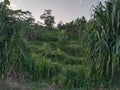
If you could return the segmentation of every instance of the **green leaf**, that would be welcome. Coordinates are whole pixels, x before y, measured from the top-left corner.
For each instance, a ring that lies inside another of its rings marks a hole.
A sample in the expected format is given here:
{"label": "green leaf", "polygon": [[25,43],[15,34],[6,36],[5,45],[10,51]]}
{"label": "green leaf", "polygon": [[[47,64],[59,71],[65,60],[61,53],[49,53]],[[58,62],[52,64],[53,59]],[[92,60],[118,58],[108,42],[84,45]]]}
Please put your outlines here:
{"label": "green leaf", "polygon": [[8,0],[4,0],[4,2],[6,5],[10,5],[10,1]]}
{"label": "green leaf", "polygon": [[22,13],[22,10],[14,10],[13,13],[14,14]]}
{"label": "green leaf", "polygon": [[14,10],[10,10],[5,14],[8,15],[13,15],[13,14],[17,15],[17,14],[22,12],[22,10],[16,10],[12,11]]}

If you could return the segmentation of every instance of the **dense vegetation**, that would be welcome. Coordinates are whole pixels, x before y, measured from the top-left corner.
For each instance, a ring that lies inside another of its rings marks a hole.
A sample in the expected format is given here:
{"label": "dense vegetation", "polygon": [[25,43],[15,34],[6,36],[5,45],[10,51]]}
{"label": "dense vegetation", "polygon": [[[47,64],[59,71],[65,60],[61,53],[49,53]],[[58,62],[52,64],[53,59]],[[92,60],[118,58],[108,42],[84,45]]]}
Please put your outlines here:
{"label": "dense vegetation", "polygon": [[110,0],[106,1],[104,5],[100,2],[97,6],[93,7],[93,12],[91,20],[87,21],[84,16],[82,18],[78,18],[68,23],[64,24],[62,22],[58,23],[57,27],[54,27],[54,19],[55,17],[51,15],[52,11],[46,9],[44,14],[39,17],[44,20],[44,26],[39,22],[35,24],[35,20],[32,16],[31,12],[27,11],[17,10],[13,10],[9,8],[10,3],[9,0],[3,0],[5,1],[0,3],[0,79],[3,80],[10,79],[17,80],[36,81],[37,83],[44,82],[51,84],[53,83],[60,88],[64,90],[73,90],[82,88],[83,89],[112,88],[114,89],[119,87],[120,80],[119,76],[120,72],[120,0]]}

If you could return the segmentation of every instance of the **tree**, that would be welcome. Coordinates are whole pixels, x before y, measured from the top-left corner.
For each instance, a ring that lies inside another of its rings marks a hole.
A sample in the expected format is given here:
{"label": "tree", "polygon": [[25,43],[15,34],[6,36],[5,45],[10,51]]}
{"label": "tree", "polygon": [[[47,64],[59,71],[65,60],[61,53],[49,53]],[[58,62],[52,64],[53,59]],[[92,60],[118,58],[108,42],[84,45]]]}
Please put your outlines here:
{"label": "tree", "polygon": [[48,9],[49,10],[45,10],[44,15],[43,13],[40,17],[40,19],[44,20],[44,24],[49,28],[52,28],[55,22],[54,20],[54,16],[52,16],[51,12],[52,14],[52,10]]}
{"label": "tree", "polygon": [[57,27],[58,29],[62,29],[63,23],[61,20],[57,25]]}
{"label": "tree", "polygon": [[77,18],[76,20],[72,20],[71,22],[64,24],[61,22],[58,23],[57,28],[60,30],[66,30],[70,38],[71,37],[76,38],[74,37],[78,38],[79,36],[79,40],[82,35],[83,37],[83,33],[85,33],[87,22],[85,17],[84,16],[81,18]]}

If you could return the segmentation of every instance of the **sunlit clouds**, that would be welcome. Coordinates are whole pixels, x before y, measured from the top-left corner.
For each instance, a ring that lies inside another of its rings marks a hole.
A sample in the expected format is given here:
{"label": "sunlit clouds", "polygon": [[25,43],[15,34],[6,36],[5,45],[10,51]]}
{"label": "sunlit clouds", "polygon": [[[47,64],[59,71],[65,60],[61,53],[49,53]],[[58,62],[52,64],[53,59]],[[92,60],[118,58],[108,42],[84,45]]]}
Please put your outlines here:
{"label": "sunlit clouds", "polygon": [[16,4],[11,1],[10,4],[10,8],[14,9],[18,6]]}

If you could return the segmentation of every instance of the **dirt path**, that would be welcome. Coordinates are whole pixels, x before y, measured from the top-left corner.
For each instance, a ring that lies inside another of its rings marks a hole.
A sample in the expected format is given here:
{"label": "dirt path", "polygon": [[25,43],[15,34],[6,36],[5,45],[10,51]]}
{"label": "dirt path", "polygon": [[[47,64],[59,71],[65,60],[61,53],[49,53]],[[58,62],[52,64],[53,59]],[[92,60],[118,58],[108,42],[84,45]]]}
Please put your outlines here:
{"label": "dirt path", "polygon": [[0,81],[0,90],[30,90],[30,88],[28,86],[19,84],[20,83],[6,81]]}
{"label": "dirt path", "polygon": [[4,81],[0,81],[0,90],[61,90],[57,87],[58,86],[54,84],[48,85],[49,84],[37,86],[33,85],[34,86],[25,84],[24,83],[22,84],[16,82]]}

